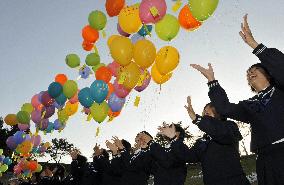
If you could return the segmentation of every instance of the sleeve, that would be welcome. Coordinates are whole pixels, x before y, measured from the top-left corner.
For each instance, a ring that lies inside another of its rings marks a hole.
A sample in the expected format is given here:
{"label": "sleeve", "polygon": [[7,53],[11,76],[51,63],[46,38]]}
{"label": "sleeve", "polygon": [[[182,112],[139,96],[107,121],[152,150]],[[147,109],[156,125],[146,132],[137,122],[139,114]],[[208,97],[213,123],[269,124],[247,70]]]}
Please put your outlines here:
{"label": "sleeve", "polygon": [[121,156],[121,161],[123,166],[126,168],[130,166],[130,161],[131,157],[130,152],[125,149],[120,152]]}
{"label": "sleeve", "polygon": [[206,116],[202,117],[198,116],[197,120],[194,121],[194,122],[199,128],[201,130],[210,136],[214,140],[222,144],[231,144],[239,142],[242,138],[242,137],[237,126],[234,122],[228,121],[222,121],[212,117]]}
{"label": "sleeve", "polygon": [[125,170],[125,164],[124,166],[121,158],[121,157],[117,155],[118,156],[114,156],[110,163],[109,170],[110,173],[117,175],[122,175],[122,174]]}
{"label": "sleeve", "polygon": [[265,45],[261,44],[254,49],[253,54],[254,54],[258,57],[261,62],[261,63],[268,71],[275,81],[276,85],[284,89],[284,72],[283,74],[284,68],[284,54],[280,51],[278,49],[272,48],[267,48]]}
{"label": "sleeve", "polygon": [[217,80],[213,81],[208,83],[209,88],[209,92],[208,94],[211,101],[214,106],[219,114],[228,118],[235,119],[233,120],[241,121],[247,123],[249,123],[250,122],[249,115],[245,108],[244,102],[242,101],[237,104],[233,103],[230,103],[230,102],[224,89],[222,88]]}
{"label": "sleeve", "polygon": [[159,164],[160,165],[165,168],[169,168],[172,164],[173,162],[172,158],[173,159],[171,151],[166,153],[165,148],[164,148],[159,144],[153,141],[150,141],[149,147],[150,151],[150,154],[153,159],[154,160],[158,162]]}
{"label": "sleeve", "polygon": [[194,147],[190,148],[186,145],[180,140],[177,140],[172,143],[171,147],[174,157],[178,160],[184,163],[196,163],[200,161],[198,154],[197,147],[193,146]]}

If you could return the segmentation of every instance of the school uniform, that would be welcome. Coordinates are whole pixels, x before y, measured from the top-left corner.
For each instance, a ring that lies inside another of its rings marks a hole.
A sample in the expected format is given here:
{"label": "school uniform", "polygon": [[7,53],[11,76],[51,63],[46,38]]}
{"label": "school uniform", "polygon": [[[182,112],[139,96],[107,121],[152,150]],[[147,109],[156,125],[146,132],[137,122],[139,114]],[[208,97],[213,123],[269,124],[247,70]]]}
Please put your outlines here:
{"label": "school uniform", "polygon": [[69,175],[63,180],[65,185],[82,185],[82,183],[84,175],[86,168],[87,162],[87,158],[81,155],[79,155],[78,154],[77,159],[72,160],[71,165],[71,170]]}
{"label": "school uniform", "polygon": [[260,92],[255,96],[247,100],[241,101],[236,104],[229,102],[226,92],[224,90],[216,80],[209,83],[209,96],[214,106],[220,114],[229,118],[251,124],[251,151],[256,153],[258,155],[256,169],[257,167],[258,183],[260,185],[284,185],[284,126],[284,54],[278,50],[273,48],[268,48],[261,43],[253,52],[261,61],[260,65],[262,65],[269,73],[273,78],[274,84]]}
{"label": "school uniform", "polygon": [[202,138],[197,140],[193,147],[191,149],[182,142],[178,141],[172,143],[172,150],[176,157],[180,160],[185,162],[194,163],[200,162],[202,167],[203,176],[203,180],[205,185],[248,185],[250,184],[246,178],[240,163],[240,157],[238,151],[238,143],[242,138],[237,126],[234,122],[230,121],[223,121],[207,116],[202,117],[197,115],[197,119],[193,121],[200,129],[207,134]]}

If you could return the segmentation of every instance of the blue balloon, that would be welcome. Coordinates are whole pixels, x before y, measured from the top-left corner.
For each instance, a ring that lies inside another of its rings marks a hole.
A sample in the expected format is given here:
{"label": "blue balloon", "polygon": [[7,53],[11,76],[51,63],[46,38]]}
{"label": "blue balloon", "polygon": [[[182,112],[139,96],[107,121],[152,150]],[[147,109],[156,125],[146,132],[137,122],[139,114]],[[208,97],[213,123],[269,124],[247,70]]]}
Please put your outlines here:
{"label": "blue balloon", "polygon": [[56,102],[59,106],[63,106],[67,100],[67,97],[62,93],[56,98],[55,99]]}
{"label": "blue balloon", "polygon": [[23,131],[17,131],[14,135],[15,142],[17,145],[22,143],[25,139],[26,135]]}
{"label": "blue balloon", "polygon": [[32,152],[30,152],[35,154],[38,153],[38,147],[33,147]]}
{"label": "blue balloon", "polygon": [[2,163],[5,158],[5,156],[4,155],[0,155],[0,163]]}
{"label": "blue balloon", "polygon": [[86,107],[87,108],[91,107],[94,101],[94,100],[91,95],[91,91],[90,88],[86,87],[86,88],[81,89],[79,93],[78,94],[78,99],[82,106]]}
{"label": "blue balloon", "polygon": [[87,79],[91,73],[91,69],[87,66],[82,67],[79,71],[79,75],[82,77],[80,78]]}
{"label": "blue balloon", "polygon": [[6,157],[5,159],[4,157],[3,163],[9,166],[10,165],[12,164],[12,160],[8,157]]}
{"label": "blue balloon", "polygon": [[92,84],[90,88],[90,91],[92,99],[97,103],[99,103],[99,104],[103,102],[106,98],[108,94],[108,86],[104,81],[100,80],[95,80]]}
{"label": "blue balloon", "polygon": [[48,126],[46,129],[46,133],[51,133],[54,129],[54,123],[50,122],[49,121]]}
{"label": "blue balloon", "polygon": [[152,29],[152,25],[143,25],[139,31],[138,30],[138,34],[144,37],[145,36],[149,34],[147,33],[151,33]]}
{"label": "blue balloon", "polygon": [[113,112],[117,112],[121,111],[121,110],[123,107],[125,102],[125,98],[120,98],[114,93],[112,93],[109,98],[108,103],[109,106]]}
{"label": "blue balloon", "polygon": [[56,98],[63,92],[63,88],[61,84],[57,82],[53,82],[49,85],[48,89],[48,93],[52,98]]}

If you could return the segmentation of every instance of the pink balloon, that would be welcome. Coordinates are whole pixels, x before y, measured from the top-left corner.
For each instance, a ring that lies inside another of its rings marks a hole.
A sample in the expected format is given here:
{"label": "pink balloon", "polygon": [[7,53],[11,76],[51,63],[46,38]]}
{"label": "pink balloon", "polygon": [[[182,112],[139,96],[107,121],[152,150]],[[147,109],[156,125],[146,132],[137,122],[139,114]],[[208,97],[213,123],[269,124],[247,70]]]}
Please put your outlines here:
{"label": "pink balloon", "polygon": [[22,170],[20,166],[18,165],[16,165],[16,167],[15,165],[13,169],[15,174],[18,175],[20,174]]}
{"label": "pink balloon", "polygon": [[41,120],[41,111],[35,110],[31,113],[31,118],[34,123],[39,123]]}
{"label": "pink balloon", "polygon": [[78,99],[78,94],[80,91],[79,89],[76,94],[68,101],[72,104],[78,103],[76,102],[80,101]]}
{"label": "pink balloon", "polygon": [[41,104],[39,100],[38,94],[37,94],[33,96],[31,100],[31,103],[33,107],[37,109]]}
{"label": "pink balloon", "polygon": [[[139,13],[141,21],[145,24],[152,23],[156,23],[160,20],[165,16],[167,10],[167,6],[165,0],[142,0],[142,1],[139,8]],[[151,12],[150,10],[153,6],[154,7],[158,10],[159,14],[158,15],[154,17]]]}
{"label": "pink balloon", "polygon": [[90,113],[90,109],[85,107],[84,106],[83,110],[86,115],[88,115]]}
{"label": "pink balloon", "polygon": [[53,105],[53,104],[55,101],[48,93],[47,91],[43,93],[41,99],[43,105],[47,107]]}
{"label": "pink balloon", "polygon": [[125,88],[122,84],[118,84],[117,78],[114,82],[113,87],[114,85],[114,91],[117,96],[121,98],[125,98],[130,92],[129,90]]}
{"label": "pink balloon", "polygon": [[41,142],[41,136],[39,135],[35,136],[32,136],[31,140],[34,146],[35,147],[39,146]]}
{"label": "pink balloon", "polygon": [[24,131],[28,130],[30,128],[30,124],[20,124],[19,122],[18,126],[19,130]]}
{"label": "pink balloon", "polygon": [[118,22],[117,25],[117,30],[119,33],[121,35],[125,37],[129,37],[130,35],[130,34],[123,31],[120,26]]}
{"label": "pink balloon", "polygon": [[111,72],[114,77],[117,77],[117,74],[119,70],[120,66],[117,62],[113,61],[112,63],[108,64],[107,68],[110,69]]}
{"label": "pink balloon", "polygon": [[[135,87],[135,90],[139,92],[141,92],[147,88],[150,83],[151,79],[151,76],[148,70],[147,73],[147,78],[145,78],[142,85],[140,86]],[[143,75],[144,71],[142,70],[140,70]]]}

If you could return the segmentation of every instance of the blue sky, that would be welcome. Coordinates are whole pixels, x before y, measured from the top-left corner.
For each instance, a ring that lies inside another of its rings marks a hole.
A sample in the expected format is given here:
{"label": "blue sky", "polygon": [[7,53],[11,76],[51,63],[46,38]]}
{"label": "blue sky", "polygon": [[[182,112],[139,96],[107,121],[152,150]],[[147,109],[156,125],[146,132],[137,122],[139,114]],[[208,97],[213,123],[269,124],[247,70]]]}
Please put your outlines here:
{"label": "blue sky", "polygon": [[[247,68],[258,61],[256,57],[251,54],[251,49],[243,43],[238,34],[243,15],[249,12],[249,23],[257,41],[262,42],[269,47],[276,47],[283,51],[284,43],[284,27],[283,23],[284,17],[284,1],[274,0],[267,1],[261,0],[240,0],[230,1],[220,0],[219,5],[214,15],[203,24],[201,28],[194,32],[180,31],[177,37],[169,43],[159,40],[154,33],[151,39],[158,49],[166,45],[172,45],[179,50],[181,57],[180,64],[174,72],[173,78],[161,88],[157,85],[151,82],[150,87],[141,93],[132,93],[120,117],[109,123],[101,123],[101,135],[96,139],[95,134],[98,124],[93,121],[87,124],[84,116],[79,112],[70,119],[65,130],[60,135],[56,132],[48,136],[44,136],[45,141],[55,137],[65,137],[79,147],[84,154],[89,157],[96,142],[103,144],[106,139],[110,139],[112,135],[127,139],[132,143],[136,134],[142,130],[147,130],[152,134],[156,134],[156,129],[163,121],[172,122],[183,121],[185,126],[190,125],[189,129],[193,133],[197,133],[197,128],[191,124],[184,106],[188,95],[192,95],[194,108],[200,113],[204,105],[208,102],[206,80],[198,73],[190,68],[188,64],[195,63],[206,65],[210,61],[215,69],[215,75],[227,91],[232,102],[237,102],[253,95],[247,85],[245,74]],[[17,113],[23,103],[28,102],[34,94],[46,89],[57,73],[66,73],[70,79],[77,79],[78,71],[68,68],[64,60],[67,53],[77,53],[83,62],[87,53],[81,49],[81,28],[86,25],[89,12],[97,9],[105,11],[104,6],[104,1],[98,0],[70,1],[66,0],[50,1],[42,1],[28,0],[24,1],[10,0],[1,0],[0,5],[0,43],[1,69],[0,78],[1,90],[0,94],[1,100],[0,113],[3,117],[9,113]],[[106,43],[107,40],[101,37],[97,45],[103,62],[107,64],[112,62]],[[107,36],[115,34],[117,18],[109,18],[106,30]],[[80,88],[89,86],[93,79],[79,81]],[[141,101],[139,107],[134,107],[133,103],[136,96],[141,96]],[[167,0],[169,14],[174,14],[171,10],[173,1]],[[139,1],[126,0],[127,4],[131,5]]]}

